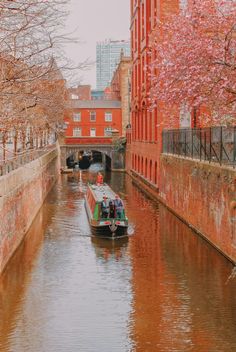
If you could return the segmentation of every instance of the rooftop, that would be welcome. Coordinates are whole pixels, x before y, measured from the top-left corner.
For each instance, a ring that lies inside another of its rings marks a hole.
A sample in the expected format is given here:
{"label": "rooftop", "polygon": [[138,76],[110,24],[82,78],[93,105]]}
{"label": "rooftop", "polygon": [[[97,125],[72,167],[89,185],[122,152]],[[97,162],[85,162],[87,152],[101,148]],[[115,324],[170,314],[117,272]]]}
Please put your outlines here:
{"label": "rooftop", "polygon": [[95,200],[99,202],[102,202],[104,194],[105,195],[106,195],[108,199],[110,199],[114,200],[115,198],[116,193],[106,184],[104,182],[104,184],[99,186],[97,185],[91,185],[90,187],[95,197]]}
{"label": "rooftop", "polygon": [[115,100],[71,100],[70,103],[70,107],[73,108],[86,108],[90,109],[103,108],[109,109],[114,108],[121,108],[121,102],[117,100],[113,101]]}

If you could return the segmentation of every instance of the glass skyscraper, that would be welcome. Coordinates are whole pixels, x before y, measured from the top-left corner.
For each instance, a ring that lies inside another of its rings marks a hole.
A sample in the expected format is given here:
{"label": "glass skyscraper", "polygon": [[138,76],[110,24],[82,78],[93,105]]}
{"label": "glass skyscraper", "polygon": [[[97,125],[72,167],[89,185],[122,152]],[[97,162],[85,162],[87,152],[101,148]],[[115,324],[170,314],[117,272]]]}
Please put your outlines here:
{"label": "glass skyscraper", "polygon": [[130,40],[113,40],[109,39],[102,42],[98,42],[96,46],[96,83],[97,89],[102,90],[109,86],[115,70],[120,61],[121,53],[123,51],[124,56],[130,56]]}

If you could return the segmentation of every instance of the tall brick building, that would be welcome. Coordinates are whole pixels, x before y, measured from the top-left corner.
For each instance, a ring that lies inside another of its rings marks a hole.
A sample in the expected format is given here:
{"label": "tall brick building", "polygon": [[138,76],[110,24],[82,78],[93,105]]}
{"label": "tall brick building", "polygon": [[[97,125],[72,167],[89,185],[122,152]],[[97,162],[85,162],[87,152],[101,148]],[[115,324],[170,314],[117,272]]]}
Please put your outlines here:
{"label": "tall brick building", "polygon": [[127,170],[148,181],[156,187],[158,187],[159,169],[159,158],[161,151],[161,136],[162,130],[168,120],[162,114],[156,107],[154,111],[149,110],[148,98],[150,86],[148,73],[146,67],[151,59],[148,53],[149,41],[157,19],[164,21],[173,13],[178,12],[184,4],[183,1],[175,0],[131,0],[131,39],[132,61],[131,96],[131,102],[132,116],[131,121],[132,129],[127,129]]}
{"label": "tall brick building", "polygon": [[126,132],[126,128],[128,124],[130,124],[130,92],[131,70],[131,57],[125,56],[122,53],[119,64],[113,76],[110,89],[111,91],[111,97],[112,99],[121,101],[122,121],[122,136],[125,136]]}

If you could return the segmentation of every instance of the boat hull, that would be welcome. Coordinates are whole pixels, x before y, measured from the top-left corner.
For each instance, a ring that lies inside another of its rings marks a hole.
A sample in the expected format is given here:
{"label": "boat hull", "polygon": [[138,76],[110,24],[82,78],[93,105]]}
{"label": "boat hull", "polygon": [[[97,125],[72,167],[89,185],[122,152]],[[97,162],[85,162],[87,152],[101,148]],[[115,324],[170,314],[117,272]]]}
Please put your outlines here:
{"label": "boat hull", "polygon": [[102,226],[95,226],[91,224],[92,234],[95,236],[113,238],[119,238],[127,236],[127,227],[121,226],[117,226],[116,230],[112,232],[109,226],[110,225]]}

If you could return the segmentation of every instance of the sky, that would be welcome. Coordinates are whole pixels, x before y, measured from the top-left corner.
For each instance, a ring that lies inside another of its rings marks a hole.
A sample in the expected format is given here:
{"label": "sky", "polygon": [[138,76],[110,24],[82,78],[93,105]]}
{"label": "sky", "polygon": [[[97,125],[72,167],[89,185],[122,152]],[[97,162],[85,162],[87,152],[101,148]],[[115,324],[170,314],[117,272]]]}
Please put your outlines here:
{"label": "sky", "polygon": [[94,88],[96,88],[96,67],[95,63],[96,57],[96,42],[111,38],[112,39],[129,39],[130,37],[129,29],[130,23],[130,0],[70,0],[71,2],[69,10],[70,12],[66,24],[65,33],[73,32],[72,36],[79,39],[79,43],[70,43],[64,46],[65,55],[76,64],[80,63],[87,59],[94,63],[89,70],[79,71],[78,75],[80,78],[80,84],[89,84]]}

